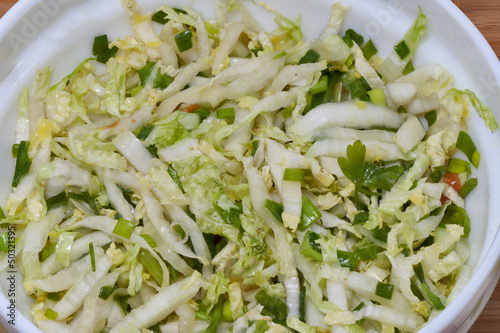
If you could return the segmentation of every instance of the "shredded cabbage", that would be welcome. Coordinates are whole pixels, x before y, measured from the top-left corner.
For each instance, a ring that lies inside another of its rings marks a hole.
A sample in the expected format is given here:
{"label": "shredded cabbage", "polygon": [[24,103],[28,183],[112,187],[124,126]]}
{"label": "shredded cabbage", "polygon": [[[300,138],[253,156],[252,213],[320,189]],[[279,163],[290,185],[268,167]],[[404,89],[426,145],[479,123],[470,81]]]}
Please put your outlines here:
{"label": "shredded cabbage", "polygon": [[[255,30],[247,11],[235,0],[214,0],[215,18],[207,18],[192,9],[163,6],[144,14],[135,0],[123,0],[134,34],[103,45],[96,39],[94,53],[107,67],[97,67],[93,58],[82,61],[73,72],[51,87],[52,69],[39,70],[32,89],[24,88],[20,97],[15,141],[18,146],[14,187],[5,204],[6,221],[16,228],[19,238],[17,262],[24,276],[24,288],[33,298],[32,319],[45,332],[231,331],[236,332],[416,332],[455,298],[470,277],[468,235],[471,225],[459,187],[470,177],[470,163],[477,167],[478,153],[473,145],[464,151],[470,162],[454,154],[459,149],[470,101],[491,131],[498,127],[492,113],[471,91],[454,89],[452,76],[443,66],[432,64],[411,71],[409,64],[426,29],[426,19],[422,11],[385,61],[369,57],[364,39],[351,29],[341,35],[346,8],[335,2],[325,27],[318,38],[305,42],[299,20],[276,15],[274,32]],[[232,21],[230,11],[242,11],[243,22]],[[460,184],[450,182],[454,172]]]}

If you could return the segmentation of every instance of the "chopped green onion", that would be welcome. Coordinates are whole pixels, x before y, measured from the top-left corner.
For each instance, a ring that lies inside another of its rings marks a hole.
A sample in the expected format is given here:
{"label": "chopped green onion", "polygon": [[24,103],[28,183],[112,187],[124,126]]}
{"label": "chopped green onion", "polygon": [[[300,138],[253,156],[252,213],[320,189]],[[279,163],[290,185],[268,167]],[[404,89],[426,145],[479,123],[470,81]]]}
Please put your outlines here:
{"label": "chopped green onion", "polygon": [[226,322],[231,322],[235,319],[233,319],[231,310],[230,306],[230,302],[227,300],[225,300],[223,306],[223,311],[222,320]]}
{"label": "chopped green onion", "polygon": [[46,200],[47,210],[49,211],[67,205],[69,199],[68,198],[65,191],[62,192]]}
{"label": "chopped green onion", "polygon": [[171,264],[167,263],[168,267],[168,271],[170,274],[170,276],[174,282],[177,282],[178,280],[178,273],[177,271]]}
{"label": "chopped green onion", "polygon": [[312,63],[313,63],[317,62],[320,57],[320,56],[318,53],[311,49],[312,50],[307,51],[307,53],[300,59],[299,64]]}
{"label": "chopped green onion", "polygon": [[251,156],[254,157],[255,157],[255,155],[259,147],[259,141],[255,140],[250,143],[252,143],[252,147]]}
{"label": "chopped green onion", "polygon": [[168,170],[167,170],[172,179],[178,186],[180,190],[184,193],[184,190],[181,182],[180,177],[176,170],[171,166],[169,166]]}
{"label": "chopped green onion", "polygon": [[465,173],[470,174],[471,172],[471,166],[469,162],[456,158],[451,158],[448,165],[447,170],[450,173],[460,174]]}
{"label": "chopped green onion", "polygon": [[235,116],[235,112],[234,108],[222,108],[217,110],[217,119],[233,119]]}
{"label": "chopped green onion", "polygon": [[404,40],[402,41],[394,47],[394,49],[400,58],[402,60],[406,59],[410,53],[410,50],[408,46]]}
{"label": "chopped green onion", "polygon": [[249,55],[248,53],[247,58],[252,58],[252,54],[256,57],[258,57],[258,52],[263,51],[263,48],[261,47],[257,47],[255,48],[250,50]]}
{"label": "chopped green onion", "polygon": [[321,213],[316,207],[312,201],[306,195],[302,195],[302,199],[301,218],[298,227],[299,231],[304,231],[313,223],[322,217]]}
{"label": "chopped green onion", "polygon": [[118,304],[125,314],[127,314],[130,310],[130,306],[128,303],[128,299],[131,297],[128,295],[121,296],[115,295],[113,298],[114,301]]}
{"label": "chopped green onion", "polygon": [[478,179],[476,178],[470,178],[462,187],[459,192],[459,195],[463,198],[465,198],[478,184]]}
{"label": "chopped green onion", "polygon": [[362,309],[365,305],[364,302],[362,302],[356,306],[352,311],[355,312],[353,311],[358,311]]}
{"label": "chopped green onion", "polygon": [[21,141],[19,145],[18,153],[15,166],[15,170],[13,179],[12,183],[12,187],[17,187],[21,179],[29,170],[32,162],[28,155],[28,151],[29,143],[28,141]]}
{"label": "chopped green onion", "polygon": [[364,39],[364,37],[355,32],[353,29],[348,29],[345,34],[342,38],[347,45],[347,46],[352,47],[354,46],[353,42],[356,42],[356,44],[360,45],[363,43]]}
{"label": "chopped green onion", "polygon": [[111,286],[105,286],[101,287],[99,294],[99,296],[98,296],[100,299],[107,300],[111,295],[118,287],[115,285]]}
{"label": "chopped green onion", "polygon": [[362,48],[362,50],[364,57],[368,60],[374,56],[378,51],[372,40],[370,39]]}
{"label": "chopped green onion", "polygon": [[413,294],[422,301],[425,301],[425,298],[415,282],[412,280],[411,279],[411,283],[410,287]]}
{"label": "chopped green onion", "polygon": [[207,109],[203,107],[200,108],[194,111],[194,113],[198,114],[202,119],[205,119],[209,117],[210,115],[210,111]]}
{"label": "chopped green onion", "polygon": [[324,75],[319,79],[319,80],[316,85],[313,86],[309,88],[310,93],[314,95],[327,91],[328,87],[328,76]]}
{"label": "chopped green onion", "polygon": [[154,89],[158,89],[158,88],[162,90],[167,88],[170,84],[172,82],[172,78],[169,76],[165,74],[163,74],[160,68],[158,68],[153,83],[153,87]]}
{"label": "chopped green onion", "polygon": [[478,168],[480,160],[480,155],[476,148],[475,144],[467,133],[463,131],[460,131],[457,139],[456,146],[456,147],[464,153],[472,164],[473,164],[475,168]]}
{"label": "chopped green onion", "polygon": [[142,127],[141,127],[138,132],[137,134],[137,138],[142,141],[146,140],[146,139],[152,131],[154,129],[154,125],[146,125]]}
{"label": "chopped green onion", "polygon": [[377,246],[373,244],[369,244],[364,246],[356,248],[355,252],[361,260],[366,261],[376,259],[378,255],[377,248]]}
{"label": "chopped green onion", "polygon": [[181,14],[188,15],[188,14],[185,10],[178,8],[172,7],[172,8],[177,14]]}
{"label": "chopped green onion", "polygon": [[412,73],[415,69],[411,60],[410,60],[405,67],[402,72],[403,75],[406,75]]}
{"label": "chopped green onion", "polygon": [[152,73],[155,63],[153,62],[147,62],[142,68],[138,70],[138,73],[140,80],[142,86],[146,86],[146,84],[148,81],[148,80]]}
{"label": "chopped green onion", "polygon": [[306,307],[305,303],[306,295],[306,288],[304,285],[301,289],[301,291],[299,297],[299,320],[303,322],[306,322]]}
{"label": "chopped green onion", "polygon": [[0,234],[0,251],[3,252],[8,252],[9,248],[9,239],[8,232],[5,232]]}
{"label": "chopped green onion", "polygon": [[89,245],[89,253],[91,260],[91,267],[93,272],[97,271],[96,270],[96,266],[95,257],[94,251],[93,242],[90,242]]}
{"label": "chopped green onion", "polygon": [[266,207],[279,222],[283,223],[282,216],[284,209],[282,204],[268,199],[266,199],[265,207]]}
{"label": "chopped green onion", "polygon": [[470,232],[470,219],[465,209],[453,204],[447,207],[444,215],[442,221],[443,224],[456,224],[464,228],[464,237],[467,238]]}
{"label": "chopped green onion", "polygon": [[213,308],[210,320],[210,324],[209,325],[204,332],[205,333],[215,333],[217,330],[219,326],[223,316],[224,304],[224,299],[222,295],[221,294],[218,301]]}
{"label": "chopped green onion", "polygon": [[341,266],[349,268],[351,270],[356,270],[357,266],[358,256],[356,253],[347,251],[337,250],[337,257]]}
{"label": "chopped green onion", "polygon": [[373,237],[381,241],[386,242],[387,242],[388,232],[385,230],[378,227],[373,230]]}
{"label": "chopped green onion", "polygon": [[137,256],[140,262],[153,278],[158,284],[161,288],[163,281],[163,271],[161,266],[157,260],[147,249],[141,248]]}
{"label": "chopped green onion", "polygon": [[446,168],[443,166],[440,166],[433,168],[433,170],[430,175],[430,176],[434,183],[436,183],[440,181],[443,176],[446,172]]}
{"label": "chopped green onion", "polygon": [[165,24],[169,22],[169,19],[167,18],[168,14],[161,10],[157,12],[152,16],[152,21],[157,22],[164,25]]}
{"label": "chopped green onion", "polygon": [[383,88],[377,88],[367,92],[368,95],[372,103],[379,105],[386,106],[386,98],[383,90],[381,89]]}
{"label": "chopped green onion", "polygon": [[425,281],[424,278],[424,274],[423,267],[421,263],[417,263],[419,264],[413,266],[413,267],[415,274],[420,282],[423,283]]}
{"label": "chopped green onion", "polygon": [[153,248],[157,246],[156,242],[154,240],[150,235],[144,233],[139,235],[147,242],[149,246]]}
{"label": "chopped green onion", "polygon": [[433,306],[436,310],[444,310],[445,307],[440,299],[440,298],[433,294],[429,287],[424,282],[423,284],[422,282],[421,287],[424,291],[430,300]]}
{"label": "chopped green onion", "polygon": [[185,31],[178,33],[175,37],[175,41],[178,48],[179,52],[183,52],[188,50],[192,48],[193,46],[192,39],[193,35],[190,29],[186,29]]}
{"label": "chopped green onion", "polygon": [[286,168],[284,172],[283,180],[288,181],[297,181],[301,182],[304,180],[305,170],[305,169],[290,168]]}
{"label": "chopped green onion", "polygon": [[47,293],[47,299],[49,299],[53,301],[57,301],[56,302],[60,300],[61,298],[61,297],[60,293],[54,292],[52,293]]}
{"label": "chopped green onion", "polygon": [[394,290],[394,285],[390,284],[386,284],[381,282],[378,282],[376,288],[375,294],[378,296],[391,300]]}
{"label": "chopped green onion", "polygon": [[308,230],[305,235],[301,245],[300,248],[300,253],[304,255],[305,256],[320,262],[323,260],[322,253],[320,246],[316,243],[316,240],[320,239],[320,235],[316,233],[309,230]]}
{"label": "chopped green onion", "polygon": [[139,85],[127,92],[129,93],[131,97],[133,97],[137,96],[137,94],[144,88],[141,83],[140,85],[139,83]]}
{"label": "chopped green onion", "polygon": [[129,239],[131,239],[130,238],[135,227],[135,224],[132,222],[122,218],[119,218],[117,223],[114,229],[113,228],[113,233],[124,238]]}
{"label": "chopped green onion", "polygon": [[119,50],[117,46],[113,46],[110,50],[108,47],[108,49],[98,55],[97,55],[96,59],[97,61],[105,64],[109,59],[114,57],[118,51]]}
{"label": "chopped green onion", "polygon": [[427,112],[424,116],[427,121],[428,125],[428,127],[430,127],[436,122],[437,118],[437,112],[434,110]]}
{"label": "chopped green onion", "polygon": [[362,100],[366,101],[370,100],[367,94],[367,92],[371,89],[365,79],[361,77],[361,78],[357,79],[349,85],[351,93],[351,98],[354,99],[358,98]]}
{"label": "chopped green onion", "polygon": [[358,213],[354,216],[354,220],[352,223],[352,225],[356,225],[367,221],[369,218],[369,213],[364,211],[363,211],[359,213]]}
{"label": "chopped green onion", "polygon": [[49,308],[47,308],[44,315],[47,318],[51,320],[55,320],[57,319],[58,313],[55,311]]}
{"label": "chopped green onion", "polygon": [[109,48],[109,44],[107,35],[99,35],[101,36],[96,36],[94,39],[93,45],[92,52],[94,56],[97,56],[102,53],[107,51]]}
{"label": "chopped green onion", "polygon": [[11,153],[12,151],[12,156],[13,158],[17,158],[20,144],[13,144],[12,146]]}

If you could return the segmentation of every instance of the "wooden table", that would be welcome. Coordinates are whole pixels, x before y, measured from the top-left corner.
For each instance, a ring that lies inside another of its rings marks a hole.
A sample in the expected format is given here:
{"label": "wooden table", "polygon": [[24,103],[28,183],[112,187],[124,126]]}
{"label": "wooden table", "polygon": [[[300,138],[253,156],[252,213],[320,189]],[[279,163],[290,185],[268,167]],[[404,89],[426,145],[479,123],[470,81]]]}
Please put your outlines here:
{"label": "wooden table", "polygon": [[[452,0],[456,5],[470,18],[483,34],[489,42],[498,56],[500,56],[500,1],[496,0]],[[500,282],[496,287],[494,292],[487,305],[474,325],[469,332],[471,333],[490,332],[500,332]],[[14,4],[18,0],[0,0],[0,18]]]}

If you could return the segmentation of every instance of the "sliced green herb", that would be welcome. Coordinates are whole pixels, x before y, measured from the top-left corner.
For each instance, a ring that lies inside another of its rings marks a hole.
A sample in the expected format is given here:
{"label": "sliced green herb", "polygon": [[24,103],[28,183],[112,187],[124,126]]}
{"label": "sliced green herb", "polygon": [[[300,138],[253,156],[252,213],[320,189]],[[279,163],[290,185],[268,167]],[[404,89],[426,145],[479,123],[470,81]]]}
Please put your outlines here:
{"label": "sliced green herb", "polygon": [[157,244],[151,236],[143,233],[139,235],[147,242],[149,246],[153,248],[157,246]]}
{"label": "sliced green herb", "polygon": [[320,239],[320,235],[309,230],[308,229],[300,247],[300,253],[305,256],[320,262],[323,260],[321,247],[315,242]]}
{"label": "sliced green herb", "polygon": [[160,68],[158,68],[153,83],[153,88],[156,89],[161,89],[161,90],[165,89],[169,86],[172,81],[172,78],[166,74],[163,74]]}
{"label": "sliced green herb", "polygon": [[286,168],[284,172],[283,180],[288,181],[297,181],[302,182],[304,179],[305,171],[307,170],[303,169],[291,168]]}
{"label": "sliced green herb", "polygon": [[447,172],[451,173],[460,174],[464,173],[471,174],[471,165],[469,162],[456,158],[451,158],[448,163]]}
{"label": "sliced green herb", "polygon": [[205,329],[204,333],[215,333],[220,324],[222,320],[224,307],[224,300],[223,295],[219,296],[219,300],[213,308],[211,314],[210,323],[206,330]]}
{"label": "sliced green herb", "polygon": [[463,198],[465,198],[478,184],[478,179],[476,178],[470,178],[462,187],[459,192],[459,195]]}
{"label": "sliced green herb", "polygon": [[66,192],[62,192],[46,200],[47,210],[49,211],[57,208],[62,207],[67,205],[69,200],[66,194]]}
{"label": "sliced green herb", "polygon": [[415,69],[411,60],[410,60],[405,67],[402,72],[403,75],[406,75],[412,73]]}
{"label": "sliced green herb", "polygon": [[456,147],[464,153],[475,168],[478,168],[480,160],[480,153],[478,152],[474,143],[470,137],[466,132],[462,131],[460,131],[457,139],[456,146]]}
{"label": "sliced green herb", "polygon": [[169,19],[167,18],[168,14],[161,10],[152,15],[152,21],[157,22],[163,25],[169,22]]}
{"label": "sliced green herb", "polygon": [[222,108],[217,110],[217,119],[233,119],[235,116],[235,112],[234,108]]}
{"label": "sliced green herb", "polygon": [[282,214],[284,210],[283,205],[274,201],[267,199],[265,204],[266,208],[270,211],[275,218],[282,223],[283,223],[282,216]]}
{"label": "sliced green herb", "polygon": [[12,185],[12,187],[17,187],[21,179],[29,170],[32,162],[28,155],[28,151],[29,143],[28,141],[20,141],[19,147],[15,166],[15,170]]}
{"label": "sliced green herb", "polygon": [[351,252],[339,250],[337,250],[337,257],[341,266],[349,268],[351,270],[356,270],[357,268],[358,256],[355,252]]}
{"label": "sliced green herb", "polygon": [[394,47],[394,49],[400,58],[402,60],[406,59],[409,55],[410,54],[410,50],[408,46],[405,41],[402,41]]}
{"label": "sliced green herb", "polygon": [[49,308],[47,308],[44,315],[47,318],[51,320],[55,320],[57,319],[58,313],[55,311]]}
{"label": "sliced green herb", "polygon": [[317,209],[313,202],[306,195],[302,195],[302,199],[301,218],[298,227],[299,231],[304,231],[313,223],[320,219],[322,216],[321,212]]}
{"label": "sliced green herb", "polygon": [[315,85],[309,88],[310,93],[314,95],[327,91],[328,87],[328,76],[324,75],[323,75]]}
{"label": "sliced green herb", "polygon": [[175,41],[178,48],[179,52],[183,52],[188,50],[192,48],[193,46],[192,39],[193,35],[190,29],[186,29],[185,31],[178,33],[175,37]]}
{"label": "sliced green herb", "polygon": [[352,223],[352,225],[355,225],[366,222],[369,218],[369,213],[364,211],[361,212],[356,214]]}
{"label": "sliced green herb", "polygon": [[376,259],[378,255],[377,246],[373,244],[369,244],[364,246],[356,248],[355,252],[361,260],[366,261]]}
{"label": "sliced green herb", "polygon": [[362,50],[364,57],[368,60],[374,56],[378,51],[372,40],[370,39],[362,48]]}
{"label": "sliced green herb", "polygon": [[422,283],[421,286],[421,287],[426,294],[433,306],[436,310],[444,310],[445,307],[440,298],[435,295],[430,289],[427,285],[426,283]]}
{"label": "sliced green herb", "polygon": [[393,295],[394,289],[394,285],[390,284],[386,284],[381,282],[378,282],[376,288],[375,294],[378,296],[391,300]]}
{"label": "sliced green herb", "polygon": [[467,238],[470,232],[470,219],[465,209],[462,208],[453,204],[447,207],[444,215],[442,221],[443,224],[456,224],[464,228],[464,237]]}
{"label": "sliced green herb", "polygon": [[146,86],[147,83],[150,76],[151,76],[155,63],[153,62],[147,62],[142,68],[138,70],[138,73],[140,80],[142,86]]}
{"label": "sliced green herb", "polygon": [[135,224],[131,221],[121,218],[119,218],[115,227],[113,230],[113,233],[124,238],[129,239],[131,239],[130,238],[135,227]]}
{"label": "sliced green herb", "polygon": [[96,270],[96,266],[95,257],[94,251],[93,242],[90,242],[89,245],[89,253],[91,260],[91,267],[93,272],[97,271]]}
{"label": "sliced green herb", "polygon": [[157,260],[147,249],[141,248],[137,256],[140,262],[158,284],[161,288],[163,281],[163,271],[161,266]]}
{"label": "sliced green herb", "polygon": [[115,285],[111,286],[105,286],[101,287],[98,297],[104,300],[107,300],[111,295],[118,287]]}
{"label": "sliced green herb", "polygon": [[430,127],[436,122],[437,118],[437,112],[434,110],[427,112],[424,116],[427,121],[428,125],[428,127]]}
{"label": "sliced green herb", "polygon": [[184,193],[184,190],[181,182],[180,177],[176,170],[171,166],[169,166],[168,170],[167,170],[172,179],[178,186],[180,190]]}
{"label": "sliced green herb", "polygon": [[301,64],[310,63],[314,63],[318,61],[320,57],[320,55],[312,49],[308,51],[307,52],[299,61],[299,65]]}

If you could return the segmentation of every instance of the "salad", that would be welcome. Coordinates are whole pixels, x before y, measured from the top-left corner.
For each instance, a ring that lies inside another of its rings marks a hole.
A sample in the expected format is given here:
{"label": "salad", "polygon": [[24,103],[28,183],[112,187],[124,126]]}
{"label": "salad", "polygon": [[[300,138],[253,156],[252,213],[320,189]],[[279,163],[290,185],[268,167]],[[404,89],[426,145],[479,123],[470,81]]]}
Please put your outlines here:
{"label": "salad", "polygon": [[[374,41],[341,26],[348,8],[335,2],[324,30],[314,40],[303,39],[300,23],[259,2],[275,16],[276,30],[263,32],[247,14],[241,22],[228,20],[232,11],[246,12],[244,4],[233,0],[214,0],[215,18],[207,18],[189,7],[177,8],[163,6],[145,14],[134,0],[121,0],[135,34],[110,41],[106,35],[95,36],[91,57],[79,63],[75,70],[53,86],[52,68],[39,69],[33,88],[22,90],[13,155],[16,159],[12,188],[3,210],[0,250],[7,253],[14,228],[18,268],[23,273],[25,291],[33,297],[32,320],[43,332],[416,332],[444,309],[464,287],[470,277],[468,236],[471,224],[463,202],[479,181],[470,175],[482,157],[468,133],[465,119],[472,105],[492,132],[498,127],[491,111],[471,91],[454,89],[452,75],[438,63],[415,68],[412,61],[426,30],[426,18],[422,10],[388,56],[380,58]],[[7,270],[8,256],[2,252],[0,270]]]}

